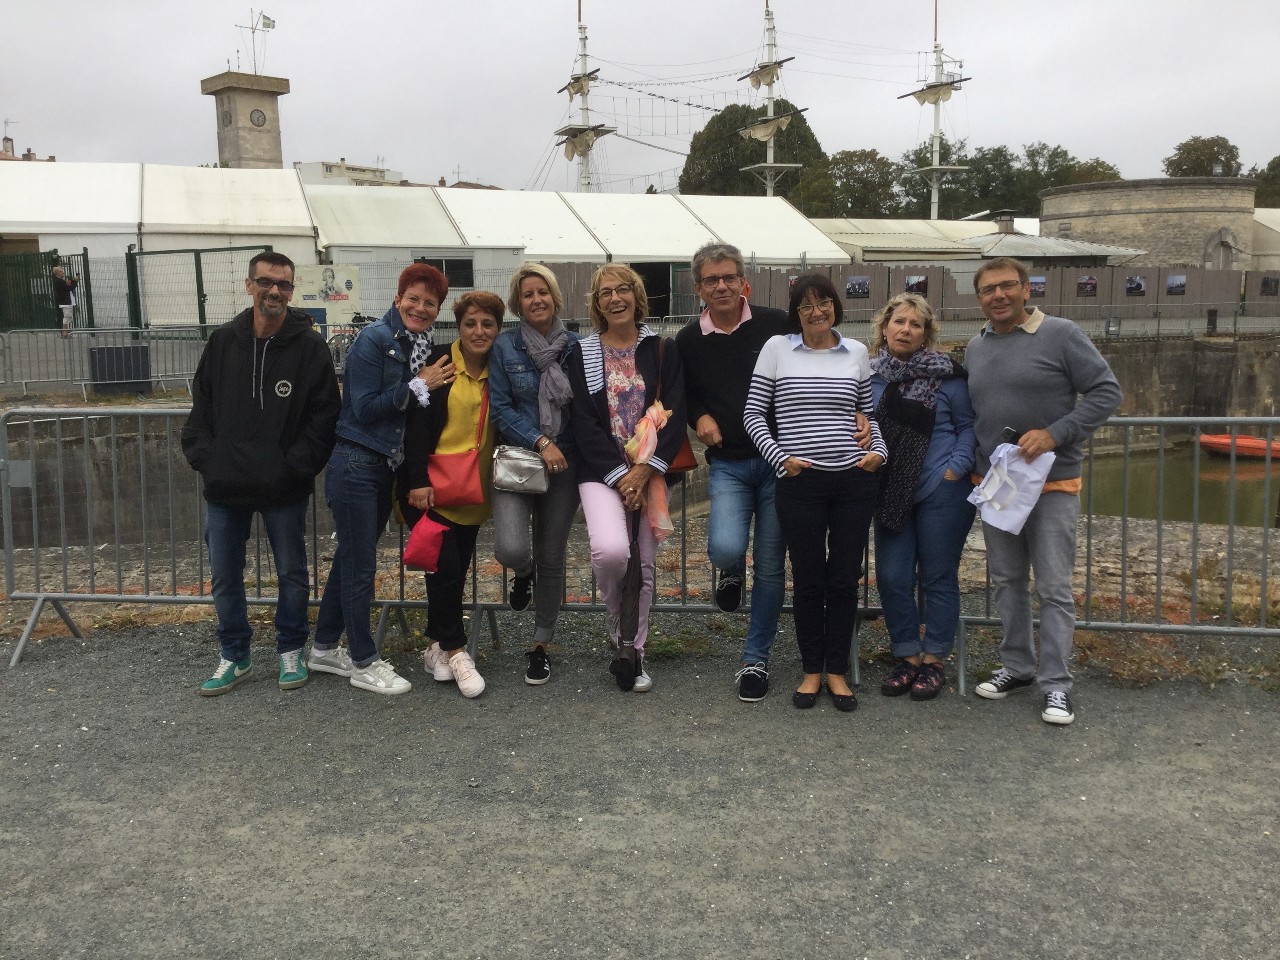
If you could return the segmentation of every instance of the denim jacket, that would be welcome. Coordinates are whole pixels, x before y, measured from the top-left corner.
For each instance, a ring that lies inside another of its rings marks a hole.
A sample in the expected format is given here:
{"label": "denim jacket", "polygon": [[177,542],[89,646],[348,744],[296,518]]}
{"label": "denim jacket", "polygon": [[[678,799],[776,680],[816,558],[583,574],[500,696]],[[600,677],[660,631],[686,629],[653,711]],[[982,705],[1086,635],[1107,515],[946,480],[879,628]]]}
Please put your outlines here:
{"label": "denim jacket", "polygon": [[356,338],[347,354],[341,406],[336,432],[339,439],[356,443],[387,456],[393,469],[402,462],[406,414],[409,405],[415,401],[408,384],[412,376],[409,366],[413,340],[404,327],[397,309],[393,305],[380,320],[364,328]]}
{"label": "denim jacket", "polygon": [[[532,449],[541,434],[538,398],[541,375],[529,354],[521,329],[517,328],[500,335],[494,345],[489,364],[489,378],[491,417],[504,442]],[[552,438],[562,452],[574,449],[573,436],[571,429],[571,403],[564,408],[564,419],[560,435]],[[578,337],[570,331],[559,358],[562,368]]]}

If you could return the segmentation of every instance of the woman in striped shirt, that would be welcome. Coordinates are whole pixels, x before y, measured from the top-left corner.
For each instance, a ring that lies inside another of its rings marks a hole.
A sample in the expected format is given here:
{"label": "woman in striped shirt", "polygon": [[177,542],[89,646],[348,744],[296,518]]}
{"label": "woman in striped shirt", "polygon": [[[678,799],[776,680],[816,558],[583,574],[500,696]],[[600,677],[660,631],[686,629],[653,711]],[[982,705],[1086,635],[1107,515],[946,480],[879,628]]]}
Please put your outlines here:
{"label": "woman in striped shirt", "polygon": [[811,273],[799,279],[791,293],[788,318],[792,333],[770,339],[762,349],[754,372],[744,414],[745,427],[764,458],[774,465],[778,478],[776,505],[792,568],[794,618],[804,675],[792,703],[801,710],[815,705],[824,677],[836,709],[849,713],[858,703],[846,679],[857,605],[857,583],[880,482],[875,473],[888,457],[876,423],[871,419],[870,450],[855,441],[856,414],[873,415],[868,350],[861,344],[835,332],[843,313],[838,291],[827,277]]}

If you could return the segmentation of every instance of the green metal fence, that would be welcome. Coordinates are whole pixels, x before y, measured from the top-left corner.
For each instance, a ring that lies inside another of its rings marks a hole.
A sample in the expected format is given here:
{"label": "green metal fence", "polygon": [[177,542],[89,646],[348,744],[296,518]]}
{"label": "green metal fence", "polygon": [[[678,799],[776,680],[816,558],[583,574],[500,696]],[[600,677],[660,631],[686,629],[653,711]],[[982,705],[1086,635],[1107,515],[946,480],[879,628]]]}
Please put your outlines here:
{"label": "green metal fence", "polygon": [[61,265],[69,277],[81,277],[76,289],[76,327],[93,327],[92,279],[87,248],[76,254],[62,255],[56,249],[35,253],[0,255],[0,330],[58,328],[62,323],[53,289],[52,270]]}
{"label": "green metal fence", "polygon": [[197,324],[203,327],[211,320],[217,325],[233,317],[245,307],[244,279],[248,276],[248,266],[254,255],[273,249],[268,245],[238,247],[131,252],[127,255],[126,270],[128,279],[129,325],[138,329],[183,324]]}

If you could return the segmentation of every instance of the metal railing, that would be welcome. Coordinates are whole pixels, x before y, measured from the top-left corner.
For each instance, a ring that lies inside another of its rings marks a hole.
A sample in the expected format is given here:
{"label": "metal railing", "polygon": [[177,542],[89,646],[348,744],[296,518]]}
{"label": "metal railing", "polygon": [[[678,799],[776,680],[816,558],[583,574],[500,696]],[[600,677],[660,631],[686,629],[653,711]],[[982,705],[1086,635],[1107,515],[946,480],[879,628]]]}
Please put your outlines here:
{"label": "metal railing", "polygon": [[127,328],[74,328],[67,337],[58,330],[14,330],[0,334],[0,376],[5,384],[20,388],[24,396],[35,384],[79,388],[86,398],[90,387],[109,390],[135,384],[166,386],[169,382],[181,382],[189,388],[210,329],[197,326],[174,326],[138,330]]}
{"label": "metal railing", "polygon": [[[1247,461],[1241,448],[1225,459],[1211,460],[1197,442],[1203,434],[1254,435],[1280,453],[1280,418],[1114,418],[1096,434],[1087,451],[1075,578],[1079,630],[1280,637],[1280,569],[1275,542],[1280,478],[1277,452]],[[65,602],[213,604],[203,543],[203,507],[199,482],[182,457],[179,437],[187,408],[17,408],[0,415],[0,472],[6,593],[10,602],[33,601],[33,609],[11,660],[16,664],[45,606],[51,604],[76,637],[81,634]],[[705,558],[704,499],[696,477],[682,481],[672,500],[676,531],[658,555],[655,612],[712,613],[710,568]],[[380,637],[394,615],[406,631],[403,610],[425,606],[422,578],[400,567],[401,536],[383,536],[376,594]],[[497,637],[494,611],[505,607],[506,573],[492,559],[491,527],[482,531],[469,590],[474,644],[485,621]],[[974,524],[961,566],[965,626],[997,625],[979,524]],[[571,534],[565,609],[583,611],[602,610],[590,569],[585,527],[579,519]],[[308,528],[312,597],[319,598],[332,553],[332,517],[312,503]],[[274,604],[272,560],[264,534],[255,532],[246,579],[250,604]],[[873,566],[861,593],[864,614],[877,612]],[[957,649],[963,687],[964,644]]]}

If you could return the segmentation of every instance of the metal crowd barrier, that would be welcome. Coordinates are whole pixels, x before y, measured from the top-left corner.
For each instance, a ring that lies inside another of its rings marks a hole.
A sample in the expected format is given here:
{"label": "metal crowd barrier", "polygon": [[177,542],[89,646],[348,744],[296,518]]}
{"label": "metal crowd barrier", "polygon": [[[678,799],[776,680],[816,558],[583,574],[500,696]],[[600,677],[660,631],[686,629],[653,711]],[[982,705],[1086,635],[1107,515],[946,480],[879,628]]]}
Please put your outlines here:
{"label": "metal crowd barrier", "polygon": [[[1197,442],[1202,434],[1255,435],[1280,450],[1280,418],[1114,418],[1095,435],[1086,456],[1076,571],[1077,627],[1082,630],[1280,638],[1280,579],[1274,533],[1280,484],[1276,454],[1247,460],[1240,448],[1225,459],[1211,459]],[[7,600],[34,604],[11,660],[16,665],[46,605],[51,605],[74,635],[83,636],[65,603],[213,604],[202,535],[203,508],[198,478],[182,459],[179,439],[187,408],[114,408],[14,408],[0,416],[0,486]],[[697,476],[685,479],[672,495],[675,531],[658,555],[655,612],[715,613],[701,521],[705,510]],[[404,537],[383,537],[381,570],[375,592],[380,638],[394,616],[407,634],[404,610],[426,606],[421,576],[405,573],[398,561]],[[997,625],[979,523],[973,525],[961,567],[963,623],[956,654],[964,683],[964,627]],[[473,645],[486,622],[497,641],[496,611],[505,607],[507,573],[492,560],[491,526],[482,531],[470,587]],[[579,519],[572,533],[565,603],[567,611],[602,611],[590,570],[585,528]],[[333,528],[329,511],[313,502],[307,527],[313,602],[319,598],[332,554]],[[274,604],[272,561],[261,530],[251,540],[246,580],[251,605]],[[861,589],[862,616],[878,614],[873,564]]]}
{"label": "metal crowd barrier", "polygon": [[182,382],[188,390],[210,329],[196,325],[138,329],[128,328],[74,328],[66,335],[59,329],[8,330],[0,338],[1,370],[4,383],[21,387],[24,397],[32,384],[53,384],[80,388],[85,398],[91,386],[119,390],[136,385],[141,389],[157,385],[164,389],[172,382]]}

